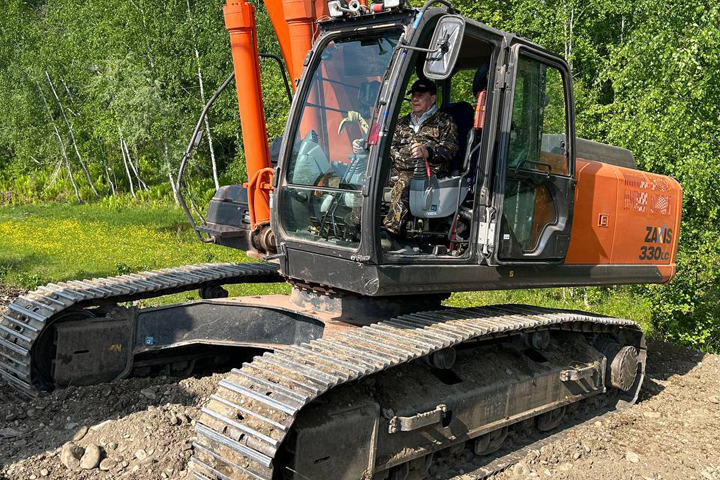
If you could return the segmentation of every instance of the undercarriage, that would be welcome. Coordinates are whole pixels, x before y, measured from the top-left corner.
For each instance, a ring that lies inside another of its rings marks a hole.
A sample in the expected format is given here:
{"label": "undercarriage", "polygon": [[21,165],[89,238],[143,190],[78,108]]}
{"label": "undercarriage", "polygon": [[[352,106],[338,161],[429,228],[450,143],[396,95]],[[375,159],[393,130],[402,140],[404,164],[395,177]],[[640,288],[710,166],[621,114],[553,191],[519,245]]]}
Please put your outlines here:
{"label": "undercarriage", "polygon": [[[107,382],[133,375],[188,374],[200,364],[244,363],[223,379],[198,420],[192,471],[197,479],[345,478],[350,479],[389,479],[424,478],[434,460],[467,447],[478,455],[488,455],[500,449],[509,431],[550,430],[576,405],[602,397],[614,409],[634,403],[644,376],[645,344],[641,329],[631,321],[578,312],[519,305],[504,305],[459,309],[443,308],[444,295],[369,298],[296,283],[291,295],[223,298],[225,284],[283,282],[272,264],[207,264],[111,278],[47,285],[12,302],[0,325],[0,374],[17,390],[28,396],[59,387]],[[200,288],[203,300],[141,309],[132,301]]]}
{"label": "undercarriage", "polygon": [[205,409],[197,427],[198,437],[193,467],[197,479],[293,478],[384,479],[424,478],[436,453],[459,448],[470,442],[475,455],[489,455],[501,447],[511,425],[547,431],[559,425],[567,409],[575,408],[578,402],[604,395],[614,409],[630,405],[635,402],[644,374],[645,348],[642,334],[633,322],[575,312],[510,305],[465,309],[449,309],[405,315],[261,356],[230,373]]}

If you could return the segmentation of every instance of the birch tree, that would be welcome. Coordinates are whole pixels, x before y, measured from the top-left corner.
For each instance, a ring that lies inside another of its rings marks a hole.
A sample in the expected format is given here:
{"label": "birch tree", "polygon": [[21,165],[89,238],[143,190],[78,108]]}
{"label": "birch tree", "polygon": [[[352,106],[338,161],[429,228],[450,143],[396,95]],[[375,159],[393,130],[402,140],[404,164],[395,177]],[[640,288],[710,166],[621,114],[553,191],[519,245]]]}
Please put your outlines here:
{"label": "birch tree", "polygon": [[[193,40],[193,48],[197,71],[197,78],[200,91],[201,100],[203,107],[206,103],[206,99],[199,52],[197,42],[197,36],[193,22],[192,12],[189,0],[186,1],[188,16],[188,20],[190,24]],[[204,123],[211,161],[214,184],[217,191],[220,187],[218,176],[218,171],[209,119],[207,115],[204,120]]]}
{"label": "birch tree", "polygon": [[79,151],[73,127],[66,114],[62,103],[58,95],[52,80],[47,70],[45,70],[45,74],[53,94],[61,111],[61,114],[68,129],[75,153],[86,176],[88,183],[96,197],[99,197],[99,194],[95,187],[94,183],[91,176]]}
{"label": "birch tree", "polygon": [[62,156],[64,160],[67,169],[69,180],[74,190],[75,196],[79,203],[83,203],[76,183],[74,179],[70,162],[67,153],[66,147],[59,130],[53,114],[43,92],[43,90],[38,82],[37,87],[47,111],[49,119],[60,147]]}
{"label": "birch tree", "polygon": [[130,170],[128,166],[128,160],[126,156],[125,143],[124,139],[121,132],[119,130],[120,140],[120,147],[123,163],[128,181],[128,182],[132,197],[134,198],[136,197],[134,187],[132,175],[130,174]]}

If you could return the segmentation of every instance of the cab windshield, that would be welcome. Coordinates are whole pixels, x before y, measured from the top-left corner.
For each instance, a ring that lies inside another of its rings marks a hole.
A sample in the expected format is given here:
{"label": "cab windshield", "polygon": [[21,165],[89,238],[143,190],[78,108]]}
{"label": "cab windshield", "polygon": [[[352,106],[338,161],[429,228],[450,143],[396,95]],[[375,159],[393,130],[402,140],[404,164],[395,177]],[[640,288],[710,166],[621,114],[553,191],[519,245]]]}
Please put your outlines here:
{"label": "cab windshield", "polygon": [[304,101],[296,127],[286,179],[288,185],[280,195],[280,217],[287,233],[298,238],[351,247],[357,246],[360,241],[362,190],[365,180],[367,161],[366,141],[371,129],[371,121],[383,77],[388,68],[400,35],[399,30],[382,34],[330,41],[323,48],[304,95]]}

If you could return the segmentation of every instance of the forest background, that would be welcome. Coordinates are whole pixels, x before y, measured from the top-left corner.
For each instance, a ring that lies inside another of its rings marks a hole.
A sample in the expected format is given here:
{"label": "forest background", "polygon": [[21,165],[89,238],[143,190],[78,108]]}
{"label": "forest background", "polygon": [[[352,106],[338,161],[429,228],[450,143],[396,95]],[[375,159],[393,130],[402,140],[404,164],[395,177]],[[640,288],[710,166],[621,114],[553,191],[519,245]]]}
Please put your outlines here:
{"label": "forest background", "polygon": [[[171,183],[202,106],[233,69],[221,8],[224,0],[130,0],[112,3],[93,0],[2,0],[0,6],[0,206],[34,203],[94,203],[112,207],[172,203]],[[631,149],[641,169],[675,177],[685,189],[677,278],[667,286],[624,287],[622,293],[649,305],[653,333],[661,338],[707,350],[720,351],[720,223],[720,168],[720,4],[714,1],[658,0],[454,0],[461,13],[497,28],[519,34],[563,55],[573,68],[578,135]],[[217,184],[238,183],[246,179],[236,96],[226,94],[219,99],[203,128],[205,134],[199,150],[192,160],[188,187],[201,204],[211,196]],[[269,138],[282,135],[289,104],[277,65],[263,62],[262,79]],[[262,4],[257,0],[260,52],[279,53],[277,42]],[[586,289],[583,294],[611,299],[620,289]]]}

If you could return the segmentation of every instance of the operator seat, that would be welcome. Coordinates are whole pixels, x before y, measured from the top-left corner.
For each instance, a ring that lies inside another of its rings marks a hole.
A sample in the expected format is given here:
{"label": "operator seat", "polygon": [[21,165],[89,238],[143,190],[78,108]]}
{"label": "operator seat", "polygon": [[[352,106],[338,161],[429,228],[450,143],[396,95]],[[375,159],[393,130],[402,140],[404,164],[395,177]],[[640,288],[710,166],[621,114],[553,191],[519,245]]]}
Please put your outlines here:
{"label": "operator seat", "polygon": [[454,214],[458,206],[465,198],[470,187],[465,177],[467,172],[464,166],[469,134],[472,129],[474,112],[473,107],[467,102],[458,102],[445,105],[440,110],[452,116],[458,130],[458,150],[451,163],[449,176],[444,178],[429,177],[421,174],[423,169],[419,167],[411,182],[409,195],[410,213],[417,218],[443,218]]}
{"label": "operator seat", "polygon": [[461,169],[468,143],[468,135],[473,126],[473,122],[474,110],[471,104],[463,101],[463,102],[450,103],[441,107],[440,110],[450,115],[453,119],[457,127],[458,137],[458,150],[451,164],[450,173],[451,176],[457,176]]}

